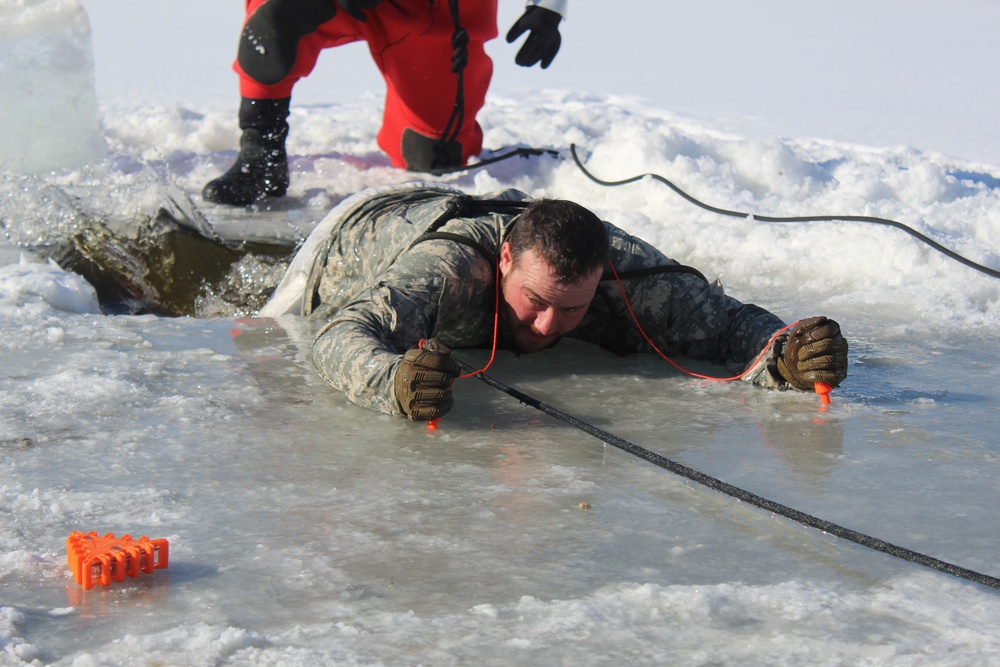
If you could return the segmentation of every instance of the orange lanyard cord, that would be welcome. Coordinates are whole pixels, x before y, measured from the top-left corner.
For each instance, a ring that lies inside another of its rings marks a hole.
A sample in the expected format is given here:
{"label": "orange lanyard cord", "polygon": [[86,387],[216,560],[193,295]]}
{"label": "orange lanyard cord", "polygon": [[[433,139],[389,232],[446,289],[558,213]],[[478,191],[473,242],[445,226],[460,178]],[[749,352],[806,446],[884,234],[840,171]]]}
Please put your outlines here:
{"label": "orange lanyard cord", "polygon": [[486,365],[482,368],[460,376],[459,379],[466,379],[484,373],[492,364],[495,358],[497,348],[500,302],[500,290],[501,276],[498,260],[497,265],[495,283],[495,308],[493,330],[491,355]]}

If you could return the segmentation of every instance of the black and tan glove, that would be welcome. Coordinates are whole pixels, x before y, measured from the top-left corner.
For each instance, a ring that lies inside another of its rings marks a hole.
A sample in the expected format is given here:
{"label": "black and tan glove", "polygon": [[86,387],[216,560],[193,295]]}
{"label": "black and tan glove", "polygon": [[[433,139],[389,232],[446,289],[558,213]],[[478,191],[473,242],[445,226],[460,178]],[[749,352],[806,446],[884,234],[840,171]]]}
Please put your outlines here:
{"label": "black and tan glove", "polygon": [[402,412],[412,421],[426,421],[439,418],[448,412],[453,407],[454,401],[451,386],[461,373],[459,365],[450,355],[450,349],[432,338],[407,351],[395,373],[393,386],[394,396]]}
{"label": "black and tan glove", "polygon": [[777,367],[780,374],[794,388],[805,391],[812,391],[815,383],[820,382],[836,387],[847,377],[848,343],[841,333],[839,325],[836,321],[821,316],[801,320],[793,329],[785,345],[783,355],[777,359]]}

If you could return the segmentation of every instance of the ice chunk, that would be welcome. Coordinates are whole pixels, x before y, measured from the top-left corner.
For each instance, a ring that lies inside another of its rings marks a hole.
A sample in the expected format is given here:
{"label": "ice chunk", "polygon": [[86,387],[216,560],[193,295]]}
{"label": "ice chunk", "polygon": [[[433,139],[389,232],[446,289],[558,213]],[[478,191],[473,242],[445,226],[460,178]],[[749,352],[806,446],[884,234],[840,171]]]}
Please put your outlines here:
{"label": "ice chunk", "polygon": [[30,172],[77,167],[104,156],[105,148],[98,121],[91,36],[88,18],[77,0],[6,0],[0,4],[0,129],[0,163],[7,169]]}

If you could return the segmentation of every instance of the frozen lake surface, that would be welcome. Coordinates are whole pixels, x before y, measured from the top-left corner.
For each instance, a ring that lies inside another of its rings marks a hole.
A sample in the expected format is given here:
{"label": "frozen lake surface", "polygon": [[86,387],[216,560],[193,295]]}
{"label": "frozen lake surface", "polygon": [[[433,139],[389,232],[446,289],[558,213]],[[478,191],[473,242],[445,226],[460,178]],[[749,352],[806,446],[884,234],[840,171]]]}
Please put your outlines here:
{"label": "frozen lake surface", "polygon": [[[189,664],[228,663],[460,664],[661,662],[781,664],[899,659],[914,664],[957,664],[996,660],[997,593],[829,537],[744,505],[640,462],[470,379],[459,390],[460,404],[436,432],[362,412],[325,388],[299,354],[300,322],[166,319],[35,312],[35,334],[4,329],[22,363],[4,368],[3,576],[8,648],[24,657],[68,664],[85,655],[97,665],[144,658]],[[492,373],[530,394],[665,456],[785,504],[916,550],[990,573],[995,559],[998,451],[983,427],[997,424],[991,370],[971,374],[976,383],[923,389],[969,341],[953,340],[930,352],[893,344],[893,358],[876,358],[859,340],[862,381],[837,393],[832,411],[819,414],[815,399],[686,379],[651,359],[598,357],[581,369],[574,345],[536,359],[501,357]],[[61,543],[73,528],[169,538],[172,556],[169,569],[86,593],[69,578]]]}
{"label": "frozen lake surface", "polygon": [[[44,250],[96,220],[128,228],[144,224],[172,199],[191,198],[234,158],[236,108],[205,98],[153,105],[121,96],[100,100],[97,130],[105,155],[39,171],[7,159],[0,175],[0,665],[213,664],[507,665],[511,664],[1000,665],[999,592],[919,567],[771,515],[652,466],[470,379],[456,386],[457,405],[436,431],[362,411],[322,382],[307,359],[312,324],[296,318],[264,319],[243,313],[205,319],[103,315],[87,282],[39,259]],[[513,186],[534,195],[572,198],[725,284],[736,297],[762,305],[788,320],[823,313],[840,321],[851,344],[850,376],[823,413],[815,396],[691,379],[652,357],[621,358],[571,341],[536,356],[499,355],[489,374],[537,399],[684,465],[807,513],[957,565],[999,577],[1000,284],[893,229],[856,222],[778,224],[717,216],[691,206],[654,179],[609,189],[590,182],[567,156],[573,142],[594,174],[613,180],[653,171],[713,205],[771,215],[858,214],[896,218],[988,268],[1000,268],[1000,159],[934,147],[747,135],[636,100],[595,92],[550,90],[493,95],[482,115],[487,146],[529,145],[557,149],[562,158],[517,159],[437,180],[477,194]],[[377,151],[378,97],[293,107],[291,197],[264,210],[202,211],[228,236],[299,240],[332,206],[362,187],[412,181]],[[85,592],[70,577],[63,542],[75,530],[169,539],[170,568]],[[0,44],[24,57],[46,47],[28,28]],[[71,21],[53,22],[73,50],[88,48]],[[48,11],[73,17],[75,3],[59,0]],[[457,356],[478,368],[485,353],[463,350]],[[929,31],[929,10],[907,15]]]}

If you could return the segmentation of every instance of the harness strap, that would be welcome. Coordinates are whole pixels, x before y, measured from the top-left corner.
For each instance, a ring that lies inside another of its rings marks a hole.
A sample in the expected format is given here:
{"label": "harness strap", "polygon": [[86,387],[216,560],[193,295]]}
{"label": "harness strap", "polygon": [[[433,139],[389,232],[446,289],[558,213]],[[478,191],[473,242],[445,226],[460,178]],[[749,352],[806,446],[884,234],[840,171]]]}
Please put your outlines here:
{"label": "harness strap", "polygon": [[[693,267],[679,264],[665,265],[634,270],[619,273],[617,278],[622,280],[640,278],[653,275],[671,273],[689,273],[697,276],[706,282],[710,282],[700,271]],[[613,281],[617,279],[612,273],[605,273],[600,280],[605,281]]]}
{"label": "harness strap", "polygon": [[[467,237],[454,233],[436,231],[453,219],[491,213],[508,214],[523,211],[530,202],[495,199],[478,199],[468,196],[457,196],[450,201],[445,211],[428,228],[426,232],[413,241],[407,249],[411,249],[419,243],[430,240],[448,240],[465,245],[473,249],[493,266],[496,262],[498,253],[492,253],[479,243]],[[683,264],[671,264],[622,272],[618,274],[617,279],[621,280],[636,279],[654,275],[672,273],[688,273],[696,276],[707,282],[711,282],[697,269]],[[615,281],[616,277],[610,271],[602,276],[601,281]]]}
{"label": "harness strap", "polygon": [[467,246],[473,249],[486,260],[491,266],[495,264],[497,258],[495,254],[490,252],[483,246],[479,243],[463,235],[447,232],[429,232],[420,236],[409,246],[408,250],[420,243],[431,240],[447,240]]}

